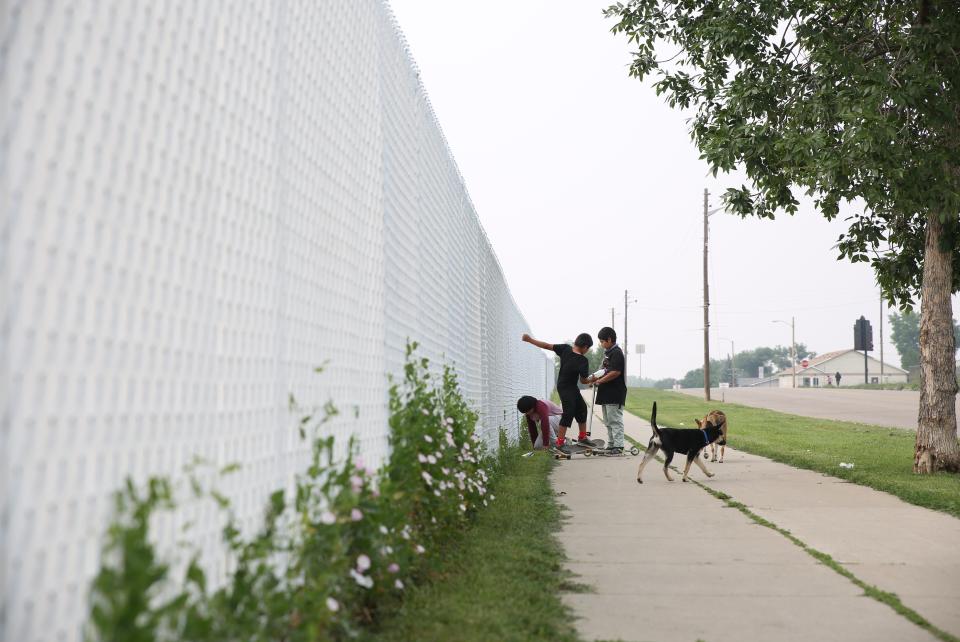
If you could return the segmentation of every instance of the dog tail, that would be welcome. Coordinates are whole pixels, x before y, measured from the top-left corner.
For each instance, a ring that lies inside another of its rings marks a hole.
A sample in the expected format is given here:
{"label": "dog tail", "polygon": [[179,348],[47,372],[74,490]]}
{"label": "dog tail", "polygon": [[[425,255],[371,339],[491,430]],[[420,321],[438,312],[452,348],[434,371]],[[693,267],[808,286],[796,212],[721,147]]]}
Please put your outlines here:
{"label": "dog tail", "polygon": [[651,418],[651,426],[655,437],[659,438],[661,434],[658,427],[656,422],[657,406],[656,402],[653,403]]}

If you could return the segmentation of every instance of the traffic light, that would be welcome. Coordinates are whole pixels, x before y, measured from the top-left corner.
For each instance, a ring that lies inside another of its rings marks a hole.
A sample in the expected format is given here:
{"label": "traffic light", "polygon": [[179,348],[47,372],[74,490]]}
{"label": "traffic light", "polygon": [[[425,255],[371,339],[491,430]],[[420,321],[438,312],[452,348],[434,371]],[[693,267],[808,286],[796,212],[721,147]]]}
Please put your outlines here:
{"label": "traffic light", "polygon": [[854,349],[860,351],[874,351],[872,328],[871,323],[862,316],[855,321],[854,330]]}

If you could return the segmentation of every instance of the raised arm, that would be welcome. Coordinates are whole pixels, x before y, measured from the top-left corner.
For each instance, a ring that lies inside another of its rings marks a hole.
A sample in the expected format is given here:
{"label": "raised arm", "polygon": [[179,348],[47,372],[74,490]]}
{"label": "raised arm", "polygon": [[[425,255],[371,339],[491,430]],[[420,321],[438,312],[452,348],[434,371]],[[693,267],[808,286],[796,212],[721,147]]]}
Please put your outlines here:
{"label": "raised arm", "polygon": [[552,344],[535,339],[528,334],[524,333],[521,338],[524,342],[530,343],[542,349],[549,350],[553,351],[553,344]]}

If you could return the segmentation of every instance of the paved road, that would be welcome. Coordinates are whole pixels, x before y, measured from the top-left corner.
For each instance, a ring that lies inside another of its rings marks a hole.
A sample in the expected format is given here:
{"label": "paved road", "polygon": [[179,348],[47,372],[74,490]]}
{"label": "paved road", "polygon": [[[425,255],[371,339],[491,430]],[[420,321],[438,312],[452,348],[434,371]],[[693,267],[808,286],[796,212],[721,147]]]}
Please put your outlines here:
{"label": "paved road", "polygon": [[[550,480],[569,512],[559,536],[568,557],[567,565],[593,592],[563,594],[563,600],[577,618],[576,626],[584,639],[673,642],[824,642],[932,642],[934,637],[885,605],[866,596],[855,584],[810,556],[781,533],[758,524],[694,484],[665,481],[659,461],[648,464],[642,486],[634,481],[640,457],[582,458],[560,462]],[[907,504],[888,494],[729,449],[724,464],[706,464],[717,475],[705,483],[814,548],[829,555],[864,582],[898,595],[903,603],[953,635],[960,635],[960,519]],[[646,443],[650,433],[649,423],[629,414],[625,415],[626,433]],[[704,474],[694,466],[691,477],[704,483]],[[595,421],[594,432],[603,437],[605,429]]]}
{"label": "paved road", "polygon": [[[919,405],[919,391],[871,390],[825,388],[821,389],[807,388],[731,388],[711,390],[712,400],[719,400],[817,418],[842,420],[915,430]],[[684,389],[680,392],[702,397],[703,389]],[[960,417],[960,396],[958,396],[957,411]]]}

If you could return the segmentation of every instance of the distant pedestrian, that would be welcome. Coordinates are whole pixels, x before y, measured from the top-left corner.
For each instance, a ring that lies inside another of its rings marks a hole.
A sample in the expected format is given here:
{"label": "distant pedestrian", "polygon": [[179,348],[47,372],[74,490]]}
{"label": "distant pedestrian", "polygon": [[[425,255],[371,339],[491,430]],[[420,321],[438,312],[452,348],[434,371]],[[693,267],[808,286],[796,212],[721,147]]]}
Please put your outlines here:
{"label": "distant pedestrian", "polygon": [[841,379],[841,374],[839,371],[835,373],[835,376],[836,384],[839,388]]}
{"label": "distant pedestrian", "polygon": [[604,350],[604,357],[602,365],[603,373],[594,381],[597,387],[596,402],[602,406],[603,419],[608,431],[608,451],[615,453],[621,452],[624,446],[623,407],[626,399],[627,389],[625,381],[625,358],[622,350],[616,343],[616,333],[612,327],[602,327],[597,335],[600,345]]}

